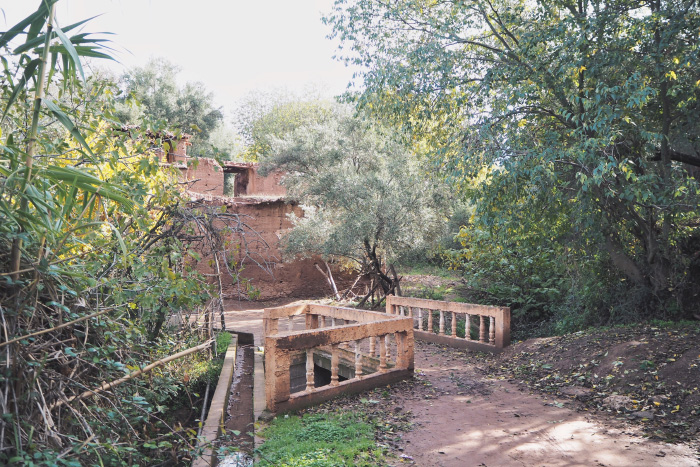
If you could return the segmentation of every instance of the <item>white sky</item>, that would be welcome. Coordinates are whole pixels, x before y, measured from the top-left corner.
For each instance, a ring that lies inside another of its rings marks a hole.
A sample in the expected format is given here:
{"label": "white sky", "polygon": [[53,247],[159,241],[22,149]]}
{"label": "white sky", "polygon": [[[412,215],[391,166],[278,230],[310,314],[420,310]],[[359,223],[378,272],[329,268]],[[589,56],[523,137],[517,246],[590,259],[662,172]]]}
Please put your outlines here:
{"label": "white sky", "polygon": [[[56,14],[61,27],[100,14],[82,29],[86,32],[108,31],[114,33],[111,37],[114,55],[121,63],[108,66],[120,74],[125,68],[144,65],[150,57],[164,57],[183,68],[177,80],[182,84],[187,81],[201,81],[216,95],[218,103],[230,112],[239,98],[256,89],[287,88],[292,91],[299,91],[310,85],[322,86],[331,96],[341,93],[351,79],[353,71],[332,58],[337,44],[325,38],[330,30],[321,23],[321,14],[330,11],[334,0],[69,0],[60,0]],[[4,30],[23,19],[36,9],[40,0],[0,0],[0,7],[5,16],[0,15],[0,30]]]}

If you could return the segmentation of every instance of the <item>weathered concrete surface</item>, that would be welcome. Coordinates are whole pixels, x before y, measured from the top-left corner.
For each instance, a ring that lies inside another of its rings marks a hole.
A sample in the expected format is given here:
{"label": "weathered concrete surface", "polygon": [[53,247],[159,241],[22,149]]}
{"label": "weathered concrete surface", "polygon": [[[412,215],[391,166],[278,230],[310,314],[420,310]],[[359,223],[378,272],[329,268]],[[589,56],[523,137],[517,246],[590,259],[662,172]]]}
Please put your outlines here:
{"label": "weathered concrete surface", "polygon": [[192,465],[194,467],[207,467],[212,465],[216,465],[216,456],[215,452],[211,447],[211,443],[217,439],[222,430],[228,403],[229,389],[230,389],[236,360],[238,343],[235,335],[233,338],[224,358],[224,362],[216,388],[212,397],[208,414],[202,429],[202,437],[200,441],[200,446],[206,446],[203,455],[197,458]]}
{"label": "weathered concrete surface", "polygon": [[372,374],[360,380],[347,380],[339,383],[338,386],[325,386],[320,390],[309,393],[309,392],[298,393],[286,401],[276,403],[276,412],[281,413],[296,410],[313,405],[321,403],[343,394],[351,395],[385,385],[400,381],[413,376],[413,370],[397,369],[393,369],[381,374]]}
{"label": "weathered concrete surface", "polygon": [[[262,301],[257,301],[253,302],[238,300],[227,300],[224,305],[225,309],[224,313],[227,330],[231,332],[244,332],[253,334],[254,338],[254,342],[256,346],[262,346],[264,342],[263,339],[263,312],[266,307],[275,307],[293,304],[303,305],[307,302],[298,300],[291,298]],[[218,316],[214,323],[218,325],[219,321]]]}
{"label": "weathered concrete surface", "polygon": [[[431,329],[416,334],[416,338],[424,338],[429,341],[446,345],[452,345],[458,348],[470,348],[483,351],[498,351],[510,345],[510,308],[455,302],[404,297],[390,296],[386,298],[386,314],[399,314],[401,307],[414,319],[418,316],[415,310],[420,309],[432,314],[433,310],[441,312],[440,325],[440,334],[434,334]],[[486,340],[478,341],[458,338],[447,334],[454,333],[454,327],[450,330],[443,329],[443,313],[451,313],[453,318],[459,315],[466,316],[479,316],[481,321],[480,339]],[[485,317],[491,318],[494,324],[493,328],[488,331],[492,333],[493,342],[485,333],[484,321]],[[432,323],[432,316],[428,322]]]}
{"label": "weathered concrete surface", "polygon": [[[362,323],[343,325],[331,328],[308,331],[288,331],[280,333],[275,337],[266,337],[265,346],[275,347],[281,350],[302,350],[308,348],[329,345],[333,343],[359,340],[381,335],[405,332],[408,326],[410,330],[410,319],[404,319],[390,320],[379,322]],[[273,345],[271,340],[277,340]]]}
{"label": "weathered concrete surface", "polygon": [[[275,412],[294,410],[325,401],[340,394],[358,392],[409,377],[413,374],[413,319],[406,317],[310,303],[302,305],[298,304],[266,309],[264,313],[265,379],[265,389],[268,411]],[[315,387],[313,351],[322,347],[330,347],[331,357],[331,382],[328,386]],[[353,342],[355,346],[355,363],[359,369],[354,378],[338,383],[339,347]],[[291,394],[290,370],[294,355],[300,351],[306,352],[306,391]],[[361,373],[361,362],[364,355],[363,342],[379,341],[379,371],[365,376]],[[294,329],[293,320],[303,318],[303,326],[300,330]],[[387,363],[391,355],[395,355],[395,367],[389,370]],[[280,323],[286,320],[290,323],[286,331],[280,330]],[[335,325],[328,327],[321,327],[328,317]],[[395,344],[394,353],[388,346],[393,335]]]}

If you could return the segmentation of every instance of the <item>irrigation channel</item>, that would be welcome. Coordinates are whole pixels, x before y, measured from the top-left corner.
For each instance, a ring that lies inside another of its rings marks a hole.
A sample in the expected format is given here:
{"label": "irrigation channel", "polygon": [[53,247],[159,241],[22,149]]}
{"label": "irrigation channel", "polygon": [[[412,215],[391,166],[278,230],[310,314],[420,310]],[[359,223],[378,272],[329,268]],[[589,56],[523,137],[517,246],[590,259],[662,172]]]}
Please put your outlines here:
{"label": "irrigation channel", "polygon": [[254,403],[253,399],[254,351],[254,344],[240,346],[236,359],[236,363],[231,385],[228,405],[224,425],[229,438],[228,445],[239,449],[239,452],[223,457],[217,465],[227,467],[247,467],[253,465],[254,438]]}

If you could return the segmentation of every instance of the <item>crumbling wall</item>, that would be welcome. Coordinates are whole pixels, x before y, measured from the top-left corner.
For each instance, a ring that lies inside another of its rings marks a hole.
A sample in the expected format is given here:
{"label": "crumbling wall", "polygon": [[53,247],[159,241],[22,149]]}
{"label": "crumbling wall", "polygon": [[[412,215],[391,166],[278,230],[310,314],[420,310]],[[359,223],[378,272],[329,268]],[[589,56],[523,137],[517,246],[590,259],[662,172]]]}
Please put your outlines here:
{"label": "crumbling wall", "polygon": [[[285,297],[305,298],[314,297],[331,292],[325,278],[314,266],[318,258],[296,259],[285,263],[280,240],[288,229],[293,228],[288,216],[291,212],[301,216],[301,207],[286,203],[283,199],[216,197],[191,193],[192,198],[205,200],[208,205],[221,208],[225,205],[226,212],[238,214],[248,228],[243,235],[232,235],[230,240],[233,245],[240,244],[240,251],[236,258],[244,267],[240,278],[250,281],[253,291],[261,300]],[[246,289],[226,275],[222,277],[225,296],[229,298],[235,298]],[[334,270],[334,278],[339,289],[349,286],[354,278],[350,273]],[[197,269],[204,274],[215,274],[210,258],[204,257],[198,264]]]}
{"label": "crumbling wall", "polygon": [[[204,158],[195,159],[187,157],[186,150],[189,141],[180,140],[166,159],[180,169],[183,181],[188,181],[187,189],[191,199],[202,201],[210,206],[225,208],[227,212],[238,214],[246,225],[245,235],[232,234],[230,240],[232,245],[241,244],[237,259],[244,266],[240,276],[251,284],[253,293],[260,299],[287,297],[312,297],[331,292],[325,278],[313,265],[319,259],[298,259],[284,263],[280,240],[292,225],[288,214],[302,215],[301,207],[284,201],[286,190],[280,183],[284,173],[274,172],[265,177],[257,173],[258,165],[254,163],[224,162],[223,168],[216,160]],[[226,297],[235,298],[248,291],[226,274],[221,276]],[[236,173],[237,180],[236,197],[224,196],[224,173]],[[196,266],[200,272],[211,276],[216,273],[212,257],[204,256]],[[349,274],[334,270],[334,278],[339,289],[349,286],[353,277]]]}
{"label": "crumbling wall", "polygon": [[281,183],[284,174],[281,172],[274,172],[269,174],[265,178],[258,174],[257,170],[253,169],[253,175],[250,182],[249,181],[248,195],[257,196],[278,196],[282,197],[286,195],[286,189]]}
{"label": "crumbling wall", "polygon": [[271,173],[266,176],[260,175],[257,170],[259,166],[257,163],[226,161],[224,164],[224,172],[235,174],[236,179],[235,183],[234,196],[273,197],[284,197],[287,191],[281,183],[284,173],[277,171]]}
{"label": "crumbling wall", "polygon": [[224,173],[222,168],[216,160],[207,158],[200,158],[198,159],[186,159],[177,165],[181,170],[183,181],[188,182],[188,190],[192,192],[206,194],[216,196],[224,196]]}

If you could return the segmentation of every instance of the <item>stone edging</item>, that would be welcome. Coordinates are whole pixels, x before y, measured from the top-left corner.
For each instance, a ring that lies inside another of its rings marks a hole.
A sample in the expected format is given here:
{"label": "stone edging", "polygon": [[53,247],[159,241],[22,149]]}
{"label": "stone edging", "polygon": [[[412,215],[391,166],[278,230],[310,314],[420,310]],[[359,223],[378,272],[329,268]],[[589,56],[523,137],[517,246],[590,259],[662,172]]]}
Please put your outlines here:
{"label": "stone edging", "polygon": [[238,345],[238,336],[232,333],[232,340],[225,354],[224,361],[220,375],[210,406],[207,417],[202,430],[202,434],[198,443],[198,448],[202,449],[202,455],[196,458],[192,463],[192,467],[209,467],[217,464],[216,452],[213,448],[213,444],[222,432],[223,425],[227,408],[229,392],[234,372]]}

